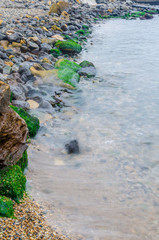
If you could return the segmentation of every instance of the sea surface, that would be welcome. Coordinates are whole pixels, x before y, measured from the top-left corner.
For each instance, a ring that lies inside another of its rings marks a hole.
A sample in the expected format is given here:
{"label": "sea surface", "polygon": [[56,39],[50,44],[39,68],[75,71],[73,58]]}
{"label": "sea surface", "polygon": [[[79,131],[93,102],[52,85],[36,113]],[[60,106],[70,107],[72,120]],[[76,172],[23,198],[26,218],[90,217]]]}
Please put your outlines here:
{"label": "sea surface", "polygon": [[[87,60],[93,62],[97,70],[97,76],[89,80],[81,79],[78,91],[63,93],[62,97],[67,106],[51,115],[43,113],[41,118],[42,126],[37,136],[29,147],[29,156],[30,162],[27,175],[29,179],[28,184],[31,194],[37,201],[43,204],[46,216],[50,224],[64,233],[72,236],[72,239],[101,240],[159,240],[159,235],[159,17],[149,20],[106,20],[95,25],[93,29],[92,35],[77,61]],[[65,144],[74,139],[78,140],[81,154],[73,155],[68,155],[65,150]],[[43,83],[42,89],[50,94],[51,86]]]}

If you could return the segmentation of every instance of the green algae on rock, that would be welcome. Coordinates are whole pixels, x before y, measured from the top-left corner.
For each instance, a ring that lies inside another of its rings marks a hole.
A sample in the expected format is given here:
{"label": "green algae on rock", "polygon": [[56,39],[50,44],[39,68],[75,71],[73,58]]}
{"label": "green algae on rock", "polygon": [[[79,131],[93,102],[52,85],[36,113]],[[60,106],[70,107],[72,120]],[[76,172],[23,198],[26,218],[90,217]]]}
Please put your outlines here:
{"label": "green algae on rock", "polygon": [[17,165],[21,167],[22,171],[24,172],[25,169],[28,165],[28,158],[27,151],[24,151],[22,158],[17,162]]}
{"label": "green algae on rock", "polygon": [[81,67],[80,65],[74,62],[63,58],[63,59],[58,60],[55,64],[55,68],[60,68],[61,69],[68,68],[73,70],[73,71],[77,72]]}
{"label": "green algae on rock", "polygon": [[25,192],[26,182],[26,178],[23,173],[20,167],[16,165],[13,166],[1,169],[0,174],[0,195],[7,196],[5,197],[9,197],[18,203],[19,203],[19,201],[23,196],[24,190]]}
{"label": "green algae on rock", "polygon": [[62,80],[66,83],[76,88],[77,82],[79,82],[80,78],[79,74],[77,72],[81,67],[76,63],[72,61],[65,59],[61,59],[59,60],[55,63],[55,67],[57,70],[57,74],[58,78]]}
{"label": "green algae on rock", "polygon": [[74,33],[77,34],[79,36],[84,36],[86,37],[92,32],[84,29],[79,29],[81,30],[78,30]]}
{"label": "green algae on rock", "polygon": [[63,68],[65,69],[58,69],[57,74],[58,78],[62,80],[63,80],[63,82],[70,85],[75,88],[77,87],[76,84],[77,86],[77,82],[79,82],[80,78],[79,74],[72,70],[73,69],[67,68]]}
{"label": "green algae on rock", "polygon": [[80,53],[82,50],[82,49],[81,45],[80,45],[74,41],[72,40],[67,40],[65,41],[57,41],[55,45],[55,47],[56,47],[62,51],[64,53],[71,55]]}
{"label": "green algae on rock", "polygon": [[38,130],[40,126],[39,120],[38,118],[31,115],[24,110],[24,109],[16,107],[11,105],[10,107],[17,113],[18,113],[21,118],[24,119],[27,125],[29,131],[29,135],[30,137],[34,137],[37,133]]}
{"label": "green algae on rock", "polygon": [[53,56],[57,58],[57,57],[61,55],[61,51],[58,49],[51,49],[50,52]]}
{"label": "green algae on rock", "polygon": [[85,60],[86,61],[84,61],[79,64],[81,67],[81,68],[78,72],[80,76],[84,76],[88,78],[94,77],[96,74],[96,69],[93,63]]}
{"label": "green algae on rock", "polygon": [[79,65],[84,68],[87,67],[91,67],[89,66],[95,67],[93,63],[85,60],[83,61],[79,64]]}
{"label": "green algae on rock", "polygon": [[12,201],[10,198],[4,196],[0,196],[0,217],[4,217],[13,218],[14,216],[13,202]]}

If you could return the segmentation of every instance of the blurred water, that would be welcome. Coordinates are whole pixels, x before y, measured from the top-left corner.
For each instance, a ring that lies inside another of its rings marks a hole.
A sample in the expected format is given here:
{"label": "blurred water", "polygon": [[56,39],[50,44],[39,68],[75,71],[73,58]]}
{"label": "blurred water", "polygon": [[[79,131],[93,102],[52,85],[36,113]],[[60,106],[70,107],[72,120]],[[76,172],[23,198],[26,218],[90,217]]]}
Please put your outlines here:
{"label": "blurred water", "polygon": [[[130,20],[109,20],[94,27],[92,37],[87,46],[87,50],[83,51],[79,61],[86,59],[94,63],[98,72],[97,77],[91,80],[82,80],[80,84],[81,91],[72,94],[66,93],[62,96],[70,107],[64,107],[61,112],[55,114],[51,120],[46,118],[38,135],[29,148],[30,164],[28,174],[31,187],[31,194],[45,206],[49,222],[63,231],[72,234],[72,239],[109,240],[159,240],[159,234],[159,69],[159,18],[157,17],[150,21]],[[81,153],[77,155],[67,155],[64,149],[64,144],[73,139],[78,139]]]}

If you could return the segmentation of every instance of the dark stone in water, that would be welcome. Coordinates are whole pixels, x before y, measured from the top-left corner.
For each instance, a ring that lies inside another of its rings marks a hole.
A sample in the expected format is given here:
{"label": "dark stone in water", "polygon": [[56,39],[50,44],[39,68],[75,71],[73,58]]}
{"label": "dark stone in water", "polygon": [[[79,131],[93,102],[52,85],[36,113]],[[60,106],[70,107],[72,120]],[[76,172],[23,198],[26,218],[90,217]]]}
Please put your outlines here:
{"label": "dark stone in water", "polygon": [[146,13],[143,17],[140,17],[140,20],[148,20],[153,18],[153,16]]}
{"label": "dark stone in water", "polygon": [[79,153],[79,148],[78,141],[77,140],[73,140],[71,141],[67,144],[65,144],[65,149],[66,149],[68,154],[77,153]]}

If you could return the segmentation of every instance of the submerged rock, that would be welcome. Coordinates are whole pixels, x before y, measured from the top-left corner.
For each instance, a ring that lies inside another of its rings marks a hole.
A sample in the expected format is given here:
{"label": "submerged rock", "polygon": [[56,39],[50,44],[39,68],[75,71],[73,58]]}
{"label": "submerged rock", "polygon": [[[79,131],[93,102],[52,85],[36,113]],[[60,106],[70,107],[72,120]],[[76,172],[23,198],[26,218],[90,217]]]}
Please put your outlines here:
{"label": "submerged rock", "polygon": [[146,20],[153,19],[153,16],[149,14],[146,13],[144,16],[140,17],[141,20]]}
{"label": "submerged rock", "polygon": [[58,78],[62,80],[66,83],[72,85],[70,86],[76,87],[77,83],[79,82],[80,78],[79,74],[77,72],[81,67],[76,63],[72,61],[70,61],[66,59],[62,59],[58,60],[55,64],[55,68],[57,68],[58,69],[57,74]]}
{"label": "submerged rock", "polygon": [[66,149],[68,154],[78,153],[77,154],[79,153],[79,148],[78,141],[77,140],[73,140],[71,141],[67,144],[65,144],[65,149]]}
{"label": "submerged rock", "polygon": [[88,61],[84,61],[79,64],[81,68],[78,72],[80,76],[84,76],[88,78],[93,77],[96,75],[96,69],[93,63],[92,63]]}

